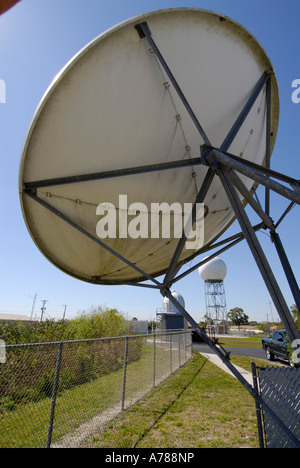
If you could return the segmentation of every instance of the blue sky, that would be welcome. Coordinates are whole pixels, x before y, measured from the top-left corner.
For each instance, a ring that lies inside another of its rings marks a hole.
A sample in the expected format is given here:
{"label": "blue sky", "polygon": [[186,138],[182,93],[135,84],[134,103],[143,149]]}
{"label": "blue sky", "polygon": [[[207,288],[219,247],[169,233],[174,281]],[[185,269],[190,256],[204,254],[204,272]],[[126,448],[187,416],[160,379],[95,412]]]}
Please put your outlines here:
{"label": "blue sky", "polygon": [[[1,219],[0,242],[0,313],[30,314],[34,295],[38,294],[34,313],[40,314],[41,300],[48,300],[46,313],[51,317],[63,317],[63,305],[67,305],[67,317],[74,317],[78,311],[87,309],[94,304],[115,307],[131,316],[146,319],[155,317],[155,309],[161,307],[162,301],[159,292],[124,286],[116,287],[94,286],[76,280],[63,273],[47,261],[36,247],[27,231],[21,212],[18,191],[18,175],[20,158],[26,133],[37,105],[52,80],[65,64],[86,44],[110,27],[133,16],[156,9],[186,6],[208,9],[229,16],[243,25],[259,40],[272,61],[279,85],[281,107],[279,131],[272,159],[272,168],[300,179],[299,147],[300,139],[300,105],[292,102],[292,81],[300,78],[300,61],[299,57],[300,31],[299,24],[300,0],[200,0],[181,1],[153,0],[22,0],[15,7],[0,17],[0,79],[6,83],[6,103],[0,103],[0,213]],[[277,316],[274,306],[269,304],[270,297],[247,246],[244,242],[221,256],[227,265],[228,273],[225,282],[227,308],[242,307],[252,320],[266,320],[266,314]],[[197,321],[205,314],[204,284],[196,271],[176,285],[176,290],[184,296],[187,309]],[[300,273],[299,232],[299,207],[296,206],[280,227],[279,231],[297,279]],[[289,305],[294,303],[274,248],[265,232],[257,234],[267,254],[271,265]],[[271,213],[275,222],[289,203],[277,195],[271,195]],[[236,222],[227,234],[239,231]]]}

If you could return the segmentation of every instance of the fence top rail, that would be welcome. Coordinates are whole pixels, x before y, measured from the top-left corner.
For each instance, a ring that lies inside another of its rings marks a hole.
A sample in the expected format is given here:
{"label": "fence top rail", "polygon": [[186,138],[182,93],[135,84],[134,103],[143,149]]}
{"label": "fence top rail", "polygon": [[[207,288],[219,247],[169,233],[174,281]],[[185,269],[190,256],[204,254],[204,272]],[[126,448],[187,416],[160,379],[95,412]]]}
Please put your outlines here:
{"label": "fence top rail", "polygon": [[145,334],[127,335],[111,337],[96,338],[86,339],[60,341],[44,342],[31,343],[17,344],[5,345],[6,350],[9,349],[16,348],[35,347],[39,347],[49,345],[47,346],[53,345],[51,346],[57,345],[77,343],[87,343],[103,341],[114,340],[118,340],[128,338],[128,339],[135,338],[140,338],[144,337],[144,338],[163,335],[164,336],[169,335],[190,334],[192,330],[177,330],[175,331],[163,331],[152,333]]}

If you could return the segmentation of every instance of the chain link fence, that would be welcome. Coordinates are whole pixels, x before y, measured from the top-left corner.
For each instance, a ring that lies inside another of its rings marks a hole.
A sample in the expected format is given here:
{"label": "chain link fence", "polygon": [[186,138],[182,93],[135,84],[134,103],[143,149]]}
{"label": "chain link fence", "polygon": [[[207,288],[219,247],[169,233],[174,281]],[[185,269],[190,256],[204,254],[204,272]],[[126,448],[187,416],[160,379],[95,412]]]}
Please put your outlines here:
{"label": "chain link fence", "polygon": [[300,448],[300,369],[269,367],[264,368],[258,367],[253,363],[252,368],[253,379],[255,388],[265,402],[279,419],[276,421],[262,408],[260,404],[256,403],[259,439],[261,448]]}
{"label": "chain link fence", "polygon": [[126,409],[145,395],[192,357],[192,346],[191,331],[178,331],[151,335],[138,335],[113,338],[6,346],[5,363],[0,363],[0,448],[78,447],[88,437],[99,429],[121,411]]}

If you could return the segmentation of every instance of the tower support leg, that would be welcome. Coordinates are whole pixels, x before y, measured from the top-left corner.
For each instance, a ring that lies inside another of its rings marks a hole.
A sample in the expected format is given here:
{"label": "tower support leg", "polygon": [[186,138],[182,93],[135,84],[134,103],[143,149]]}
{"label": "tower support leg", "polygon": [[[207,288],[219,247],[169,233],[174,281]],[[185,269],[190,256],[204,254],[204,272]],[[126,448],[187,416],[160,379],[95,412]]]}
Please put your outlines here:
{"label": "tower support leg", "polygon": [[290,286],[291,291],[293,295],[295,303],[300,313],[300,292],[299,287],[290,264],[288,259],[284,248],[279,235],[275,231],[271,232],[271,238],[276,248],[279,257],[286,275],[287,280]]}
{"label": "tower support leg", "polygon": [[[219,175],[221,182],[228,197],[237,219],[245,236],[250,249],[259,269],[275,306],[288,335],[290,341],[293,347],[293,342],[300,339],[300,334],[292,317],[288,307],[263,250],[257,238],[247,215],[242,204],[231,179],[227,168],[221,165],[221,169],[217,169],[217,174]],[[297,345],[295,344],[296,349],[297,349]]]}

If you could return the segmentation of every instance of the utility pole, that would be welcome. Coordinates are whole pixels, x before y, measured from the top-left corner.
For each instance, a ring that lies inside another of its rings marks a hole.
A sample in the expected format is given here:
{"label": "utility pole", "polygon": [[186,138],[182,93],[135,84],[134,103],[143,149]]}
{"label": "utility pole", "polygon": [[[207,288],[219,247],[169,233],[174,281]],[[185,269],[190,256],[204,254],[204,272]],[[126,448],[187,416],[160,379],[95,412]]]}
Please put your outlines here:
{"label": "utility pole", "polygon": [[274,322],[273,317],[272,311],[271,300],[269,300],[269,304],[271,316],[272,324]]}
{"label": "utility pole", "polygon": [[67,305],[63,305],[64,309],[63,320],[65,320],[66,312]]}
{"label": "utility pole", "polygon": [[33,301],[31,313],[30,318],[31,321],[33,317],[34,310],[36,299],[38,295],[39,294],[35,294]]}
{"label": "utility pole", "polygon": [[41,312],[42,310],[41,315],[41,321],[42,323],[44,313],[46,309],[45,304],[49,301],[47,300],[42,300],[43,306],[41,308]]}

